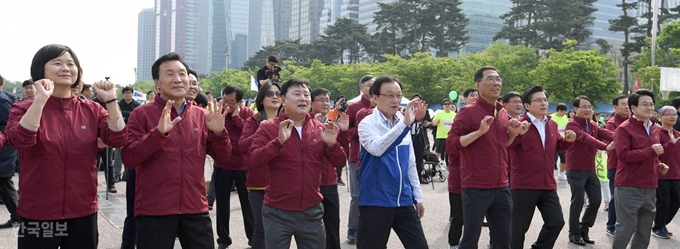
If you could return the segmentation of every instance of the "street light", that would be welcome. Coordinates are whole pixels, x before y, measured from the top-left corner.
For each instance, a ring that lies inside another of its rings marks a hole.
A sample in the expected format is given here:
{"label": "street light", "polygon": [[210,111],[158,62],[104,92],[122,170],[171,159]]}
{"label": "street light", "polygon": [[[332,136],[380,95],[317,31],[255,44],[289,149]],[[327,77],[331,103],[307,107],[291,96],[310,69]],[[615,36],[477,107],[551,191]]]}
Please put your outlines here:
{"label": "street light", "polygon": [[[658,30],[658,0],[651,0],[652,8],[652,37],[651,58],[651,66],[654,66],[655,64],[657,36]],[[650,86],[652,93],[654,90],[654,80],[652,77],[651,88]]]}

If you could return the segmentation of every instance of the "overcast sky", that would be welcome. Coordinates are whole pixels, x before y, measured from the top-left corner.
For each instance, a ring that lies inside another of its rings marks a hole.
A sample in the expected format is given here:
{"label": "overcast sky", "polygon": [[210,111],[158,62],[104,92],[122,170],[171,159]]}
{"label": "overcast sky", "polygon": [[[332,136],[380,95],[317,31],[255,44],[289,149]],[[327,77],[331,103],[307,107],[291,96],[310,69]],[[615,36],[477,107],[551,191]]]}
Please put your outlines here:
{"label": "overcast sky", "polygon": [[111,81],[121,85],[134,83],[135,77],[137,38],[137,16],[142,8],[153,8],[154,0],[0,0],[0,65],[0,74],[9,81],[21,81],[30,78],[30,64],[35,53],[44,45],[55,43],[66,45],[72,48],[78,56],[83,69],[85,82],[90,83],[104,78],[107,74],[111,76]]}

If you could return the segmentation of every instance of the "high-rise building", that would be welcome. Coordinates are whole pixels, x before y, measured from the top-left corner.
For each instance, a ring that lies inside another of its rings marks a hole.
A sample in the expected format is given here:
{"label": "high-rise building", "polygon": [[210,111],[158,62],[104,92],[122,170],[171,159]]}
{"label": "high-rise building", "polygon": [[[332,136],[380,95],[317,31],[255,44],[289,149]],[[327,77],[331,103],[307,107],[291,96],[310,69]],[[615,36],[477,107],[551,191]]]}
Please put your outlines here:
{"label": "high-rise building", "polygon": [[252,56],[263,47],[266,46],[273,45],[275,40],[274,15],[274,0],[251,0],[249,4],[249,14],[248,18],[249,22],[248,29],[248,50],[247,56],[250,57]]}
{"label": "high-rise building", "polygon": [[[622,2],[619,0],[599,0],[592,5],[598,10],[592,14],[595,19],[592,26],[589,27],[592,33],[590,37],[581,43],[591,43],[598,39],[604,39],[610,42],[624,42],[624,37],[623,33],[609,31],[610,24],[609,21],[616,19],[623,14],[622,9],[616,5]],[[632,16],[635,16],[634,10],[627,13]]]}
{"label": "high-rise building", "polygon": [[323,0],[293,0],[291,14],[292,12],[289,39],[301,39],[301,44],[309,43],[317,38],[319,34],[319,25],[321,16],[323,9]]}
{"label": "high-rise building", "polygon": [[358,17],[359,24],[363,24],[367,25],[368,31],[369,35],[377,32],[377,25],[374,21],[375,12],[380,10],[378,3],[392,3],[398,0],[359,0]]}
{"label": "high-rise building", "polygon": [[247,50],[248,44],[247,34],[235,34],[235,38],[232,42],[231,40],[230,63],[229,68],[242,68],[245,62],[248,58]]}
{"label": "high-rise building", "polygon": [[493,38],[497,32],[501,30],[504,25],[504,20],[500,18],[501,15],[509,12],[513,5],[510,0],[461,0],[460,8],[469,20],[469,22],[466,28],[469,39],[467,43],[460,52],[469,52],[473,53],[485,50],[490,45],[494,42]]}
{"label": "high-rise building", "polygon": [[201,0],[200,4],[201,14],[199,19],[200,27],[199,52],[197,73],[203,75],[207,75],[216,71],[221,71],[226,69],[229,51],[229,34],[230,12],[228,8],[230,5],[230,0]]}
{"label": "high-rise building", "polygon": [[290,31],[292,19],[292,4],[293,0],[271,0],[273,7],[273,20],[275,40],[283,40],[290,39]]}
{"label": "high-rise building", "polygon": [[155,33],[154,37],[155,41],[154,58],[158,58],[163,55],[167,54],[174,51],[174,47],[171,46],[170,41],[170,36],[175,33],[171,29],[175,26],[171,24],[171,20],[172,0],[157,0],[155,3]]}
{"label": "high-rise building", "polygon": [[248,45],[249,11],[249,0],[231,0],[230,16],[231,20],[230,25],[230,45],[229,68],[241,68],[246,60],[248,59]]}
{"label": "high-rise building", "polygon": [[152,80],[151,68],[155,60],[154,47],[155,21],[154,10],[150,8],[148,9],[143,9],[138,15],[138,26],[137,57],[136,78],[136,82],[139,82]]}
{"label": "high-rise building", "polygon": [[156,17],[155,48],[156,58],[171,52],[175,52],[181,55],[190,68],[198,68],[199,26],[199,4],[198,0],[156,0],[155,11]]}
{"label": "high-rise building", "polygon": [[324,8],[323,8],[320,20],[319,29],[320,34],[323,34],[324,30],[329,26],[334,24],[337,19],[347,18],[355,20],[358,20],[359,16],[359,0],[326,0],[324,3]]}

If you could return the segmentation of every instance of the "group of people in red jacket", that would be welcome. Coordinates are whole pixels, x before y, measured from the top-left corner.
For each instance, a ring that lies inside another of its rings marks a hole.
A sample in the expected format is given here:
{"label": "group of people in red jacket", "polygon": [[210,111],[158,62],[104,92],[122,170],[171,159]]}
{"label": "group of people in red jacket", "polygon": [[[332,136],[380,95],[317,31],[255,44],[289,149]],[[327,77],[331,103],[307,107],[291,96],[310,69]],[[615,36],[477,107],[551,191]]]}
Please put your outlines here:
{"label": "group of people in red jacket", "polygon": [[[613,168],[615,179],[611,177],[615,199],[622,200],[614,203],[619,217],[607,234],[614,237],[613,248],[625,248],[629,244],[634,248],[647,248],[651,234],[666,239],[670,234],[665,227],[680,207],[679,197],[680,167],[676,159],[680,149],[678,132],[672,129],[678,117],[677,108],[666,106],[659,111],[661,125],[657,125],[653,119],[655,96],[650,90],[641,89],[629,95],[615,98],[615,105],[626,105],[624,116],[618,117],[618,110],[605,129],[590,119],[593,113],[593,102],[586,96],[579,96],[573,102],[575,116],[568,122],[564,135],[559,134],[556,122],[548,115],[549,95],[541,86],[530,87],[520,96],[526,113],[518,118],[510,116],[498,101],[502,87],[502,79],[495,68],[488,66],[475,71],[475,84],[480,96],[460,110],[455,119],[447,140],[447,153],[449,157],[449,184],[451,209],[464,211],[452,216],[449,240],[451,248],[477,248],[482,224],[486,217],[491,233],[491,248],[525,248],[525,238],[536,208],[542,213],[544,224],[532,248],[552,248],[565,224],[554,175],[555,153],[566,151],[566,174],[572,193],[569,214],[569,242],[582,246],[596,243],[589,236],[589,230],[594,224],[601,199],[599,181],[595,171],[595,156],[598,150],[607,150],[618,164]],[[590,203],[580,220],[585,194]],[[655,213],[657,207],[663,211]]]}

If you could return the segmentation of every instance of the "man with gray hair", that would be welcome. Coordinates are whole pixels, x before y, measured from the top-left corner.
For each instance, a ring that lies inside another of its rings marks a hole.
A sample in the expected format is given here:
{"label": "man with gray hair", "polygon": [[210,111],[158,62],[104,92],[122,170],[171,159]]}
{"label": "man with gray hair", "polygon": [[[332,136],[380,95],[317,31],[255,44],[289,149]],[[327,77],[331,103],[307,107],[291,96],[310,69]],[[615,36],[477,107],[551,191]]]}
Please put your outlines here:
{"label": "man with gray hair", "polygon": [[659,117],[662,126],[659,133],[660,144],[664,145],[664,153],[659,156],[659,160],[669,166],[669,171],[664,175],[660,175],[656,195],[656,211],[654,224],[652,228],[652,235],[659,238],[666,239],[670,239],[670,234],[667,229],[666,225],[670,223],[680,208],[680,147],[677,143],[680,133],[672,127],[677,123],[677,109],[672,106],[664,106],[659,111]]}

